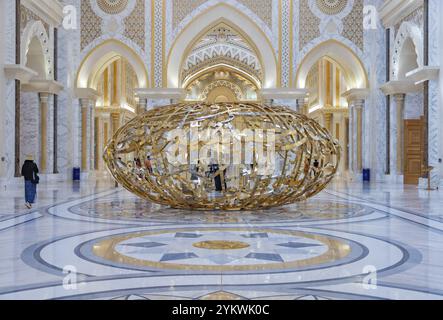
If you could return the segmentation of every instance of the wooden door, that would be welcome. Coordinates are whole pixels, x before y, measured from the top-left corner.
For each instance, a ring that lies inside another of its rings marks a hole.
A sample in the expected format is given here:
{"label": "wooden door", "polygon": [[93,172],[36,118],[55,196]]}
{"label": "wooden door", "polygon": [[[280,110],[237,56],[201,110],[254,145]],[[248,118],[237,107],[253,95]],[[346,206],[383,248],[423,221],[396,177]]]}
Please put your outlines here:
{"label": "wooden door", "polygon": [[421,119],[419,120],[405,120],[404,130],[404,184],[418,185],[420,178],[422,174],[423,152],[424,146],[424,131],[423,120]]}

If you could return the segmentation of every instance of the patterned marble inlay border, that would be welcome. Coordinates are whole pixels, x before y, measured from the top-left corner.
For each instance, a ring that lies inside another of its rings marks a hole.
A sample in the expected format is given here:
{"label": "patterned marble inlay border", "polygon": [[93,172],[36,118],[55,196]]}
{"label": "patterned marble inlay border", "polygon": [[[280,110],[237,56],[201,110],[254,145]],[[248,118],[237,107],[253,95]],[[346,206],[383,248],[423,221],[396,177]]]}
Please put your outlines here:
{"label": "patterned marble inlay border", "polygon": [[154,55],[153,68],[153,87],[163,87],[163,76],[167,76],[163,74],[163,65],[164,51],[163,44],[164,46],[163,31],[163,0],[154,0],[154,6],[153,10],[154,14],[154,24],[153,37],[154,45],[153,52],[150,53]]}
{"label": "patterned marble inlay border", "polygon": [[22,4],[21,3],[20,10],[21,15],[20,28],[21,34],[23,34],[23,32],[28,23],[32,21],[41,21],[46,31],[47,35],[49,35],[49,24],[31,10]]}
{"label": "patterned marble inlay border", "polygon": [[81,23],[81,51],[89,44],[96,39],[101,36],[102,32],[102,19],[93,11],[89,1],[83,0],[81,3],[81,13],[80,17]]}
{"label": "patterned marble inlay border", "polygon": [[270,28],[272,28],[272,11],[273,1],[274,3],[277,1],[269,0],[236,0],[240,3],[244,5],[250,9],[252,11],[257,14],[258,17]]}
{"label": "patterned marble inlay border", "polygon": [[[189,14],[207,1],[208,0],[171,0],[173,12],[172,17],[172,26],[175,30],[178,26],[185,18]],[[270,28],[272,28],[272,10],[273,0],[237,0],[238,3],[243,5],[248,8],[253,12]]]}
{"label": "patterned marble inlay border", "polygon": [[171,0],[172,4],[172,8],[173,12],[172,17],[172,27],[174,31],[178,26],[180,22],[184,20],[184,18],[194,10],[207,1],[208,0]]}
{"label": "patterned marble inlay border", "polygon": [[364,42],[363,37],[364,33],[363,26],[363,0],[355,0],[354,5],[350,14],[343,18],[343,30],[342,35],[354,43],[358,47],[362,50],[364,50]]}
{"label": "patterned marble inlay border", "polygon": [[290,46],[291,42],[290,35],[290,12],[291,12],[290,8],[291,4],[292,4],[290,0],[281,0],[281,11],[282,9],[281,18],[281,54],[280,52],[281,60],[281,87],[289,87],[290,83]]}
{"label": "patterned marble inlay border", "polygon": [[313,14],[309,7],[309,0],[300,0],[299,5],[299,22],[298,20],[299,26],[299,50],[303,49],[310,41],[320,36],[320,32],[318,27],[320,23],[320,18],[319,18]]}
{"label": "patterned marble inlay border", "polygon": [[118,14],[122,12],[126,7],[128,4],[128,0],[95,0],[100,9],[104,12],[108,14]]}
{"label": "patterned marble inlay border", "polygon": [[124,19],[125,29],[124,35],[128,38],[133,40],[143,51],[145,47],[145,37],[146,39],[145,30],[145,0],[137,0],[136,5],[133,11],[129,16]]}

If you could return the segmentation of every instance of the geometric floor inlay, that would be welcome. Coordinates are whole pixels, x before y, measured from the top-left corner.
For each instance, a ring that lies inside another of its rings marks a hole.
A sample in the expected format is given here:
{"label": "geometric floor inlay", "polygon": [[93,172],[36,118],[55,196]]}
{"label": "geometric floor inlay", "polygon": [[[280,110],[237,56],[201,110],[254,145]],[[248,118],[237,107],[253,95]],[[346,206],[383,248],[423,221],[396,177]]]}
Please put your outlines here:
{"label": "geometric floor inlay", "polygon": [[205,228],[207,229],[183,230],[167,230],[131,233],[98,240],[92,246],[93,254],[108,261],[130,265],[166,269],[224,271],[259,270],[305,267],[336,261],[349,255],[352,247],[344,240],[322,235],[289,230],[271,229],[225,228]]}

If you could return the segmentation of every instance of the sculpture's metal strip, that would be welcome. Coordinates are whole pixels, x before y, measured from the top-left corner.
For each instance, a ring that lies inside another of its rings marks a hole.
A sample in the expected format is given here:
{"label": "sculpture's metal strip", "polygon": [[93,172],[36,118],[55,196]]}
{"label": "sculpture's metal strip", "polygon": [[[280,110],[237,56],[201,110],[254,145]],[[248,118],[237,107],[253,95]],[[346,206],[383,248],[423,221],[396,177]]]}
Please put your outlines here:
{"label": "sculpture's metal strip", "polygon": [[286,107],[261,105],[252,103],[227,103],[210,105],[193,103],[171,105],[149,111],[135,118],[118,130],[105,150],[104,159],[113,177],[127,189],[139,196],[154,202],[174,207],[204,210],[251,210],[279,206],[307,199],[322,191],[335,175],[340,159],[340,148],[337,141],[315,121],[293,111]]}

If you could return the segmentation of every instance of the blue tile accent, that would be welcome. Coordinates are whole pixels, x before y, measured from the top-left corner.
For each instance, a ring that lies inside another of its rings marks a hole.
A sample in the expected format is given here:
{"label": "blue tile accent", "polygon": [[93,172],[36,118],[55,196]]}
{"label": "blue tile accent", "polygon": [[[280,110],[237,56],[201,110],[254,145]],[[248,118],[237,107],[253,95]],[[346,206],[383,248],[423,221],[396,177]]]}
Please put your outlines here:
{"label": "blue tile accent", "polygon": [[279,254],[265,253],[250,253],[244,258],[250,258],[254,259],[271,261],[284,262],[284,261],[280,255]]}
{"label": "blue tile accent", "polygon": [[302,248],[315,247],[322,246],[319,244],[315,244],[303,243],[293,242],[290,242],[286,243],[278,244],[278,246],[286,247],[291,248],[297,249]]}
{"label": "blue tile accent", "polygon": [[162,262],[167,261],[178,260],[194,258],[198,258],[198,256],[194,253],[170,253],[163,255],[163,256],[160,261]]}
{"label": "blue tile accent", "polygon": [[156,242],[142,242],[138,243],[128,244],[123,244],[123,246],[133,247],[144,248],[151,248],[155,247],[166,246],[167,244],[160,243]]}
{"label": "blue tile accent", "polygon": [[202,237],[202,235],[194,233],[176,233],[175,236],[177,238],[197,238]]}

